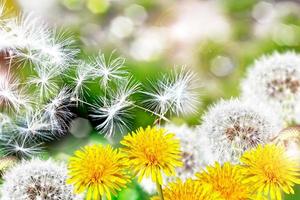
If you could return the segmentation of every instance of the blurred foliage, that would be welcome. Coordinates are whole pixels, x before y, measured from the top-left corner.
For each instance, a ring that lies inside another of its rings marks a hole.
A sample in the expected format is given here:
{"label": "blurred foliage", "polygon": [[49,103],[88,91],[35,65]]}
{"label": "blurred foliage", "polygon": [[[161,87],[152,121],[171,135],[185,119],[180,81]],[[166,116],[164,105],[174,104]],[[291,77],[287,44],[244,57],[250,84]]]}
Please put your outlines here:
{"label": "blurred foliage", "polygon": [[70,9],[75,10],[80,9],[84,4],[92,13],[97,14],[102,14],[106,12],[109,8],[110,4],[108,0],[64,0],[62,1],[65,6]]}
{"label": "blurred foliage", "polygon": [[227,12],[235,15],[238,14],[244,14],[249,13],[258,1],[259,0],[245,0],[241,1],[231,0],[219,0],[220,2],[224,7],[225,11],[227,11]]}

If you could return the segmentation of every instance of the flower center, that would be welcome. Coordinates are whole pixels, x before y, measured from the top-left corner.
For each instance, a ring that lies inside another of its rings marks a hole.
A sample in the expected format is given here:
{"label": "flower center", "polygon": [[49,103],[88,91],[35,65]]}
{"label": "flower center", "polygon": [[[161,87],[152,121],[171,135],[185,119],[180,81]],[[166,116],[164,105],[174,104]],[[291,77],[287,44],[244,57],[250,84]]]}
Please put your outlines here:
{"label": "flower center", "polygon": [[195,166],[195,159],[193,154],[189,152],[183,152],[182,155],[182,160],[184,164],[183,169],[184,167],[184,171],[192,171],[192,173]]}
{"label": "flower center", "polygon": [[155,152],[154,148],[148,148],[145,150],[145,154],[148,161],[150,165],[157,165],[158,163],[157,152]]}
{"label": "flower center", "polygon": [[287,95],[294,95],[300,91],[300,81],[295,78],[295,71],[283,71],[281,72],[279,71],[275,73],[277,74],[281,74],[281,76],[275,76],[275,78],[266,83],[267,87],[267,92],[270,97],[275,99],[282,100],[286,99],[287,97]]}
{"label": "flower center", "polygon": [[103,165],[98,163],[93,163],[93,166],[91,166],[90,173],[88,174],[91,174],[90,179],[91,182],[95,183],[102,182],[104,171],[105,169]]}
{"label": "flower center", "polygon": [[276,183],[278,179],[278,173],[274,170],[277,168],[273,166],[275,165],[265,165],[263,169],[264,173],[267,178],[266,182]]}
{"label": "flower center", "polygon": [[229,198],[234,196],[233,195],[237,194],[237,192],[241,189],[237,189],[236,186],[236,185],[240,185],[230,176],[225,174],[221,174],[223,175],[222,177],[218,177],[214,182],[214,188],[223,196],[221,197],[226,197],[226,199],[231,199]]}
{"label": "flower center", "polygon": [[56,189],[55,185],[47,184],[47,183],[40,180],[40,178],[37,179],[32,177],[32,182],[27,189],[27,196],[29,200],[35,200],[39,199],[48,200],[54,199],[55,196],[60,194],[61,192],[57,187]]}
{"label": "flower center", "polygon": [[248,123],[243,120],[237,119],[232,126],[228,127],[225,131],[226,136],[229,141],[233,143],[236,142],[241,143],[246,145],[245,147],[246,149],[245,150],[249,147],[253,147],[257,145],[260,141],[261,140],[260,137],[258,128],[250,125],[252,124],[248,122]]}

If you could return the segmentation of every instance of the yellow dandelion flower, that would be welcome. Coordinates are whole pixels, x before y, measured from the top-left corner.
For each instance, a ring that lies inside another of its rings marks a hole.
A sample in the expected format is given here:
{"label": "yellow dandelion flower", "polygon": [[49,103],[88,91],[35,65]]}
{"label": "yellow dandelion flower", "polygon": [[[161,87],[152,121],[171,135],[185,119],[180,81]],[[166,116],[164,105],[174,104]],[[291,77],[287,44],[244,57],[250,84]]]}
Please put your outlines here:
{"label": "yellow dandelion flower", "polygon": [[283,147],[278,146],[269,144],[264,146],[259,145],[257,148],[244,153],[241,159],[243,166],[243,171],[246,177],[246,182],[251,185],[257,194],[258,198],[261,198],[263,195],[268,196],[275,200],[281,200],[281,190],[289,194],[294,192],[293,187],[296,183],[300,183],[300,179],[299,166],[297,162],[289,158],[286,154]]}
{"label": "yellow dandelion flower", "polygon": [[[178,180],[175,182],[169,184],[163,191],[164,200],[221,200],[221,199],[218,193],[213,192],[211,187],[208,185],[202,184],[202,185],[197,181],[195,181],[191,179],[187,179],[184,183],[180,180]],[[151,200],[158,200],[161,199],[157,196],[151,198]]]}
{"label": "yellow dandelion flower", "polygon": [[162,171],[168,176],[175,175],[175,168],[182,165],[180,147],[178,139],[175,139],[174,134],[167,133],[165,129],[153,127],[154,128],[148,127],[145,129],[141,128],[136,131],[136,133],[128,134],[121,142],[124,146],[123,151],[128,155],[129,161],[135,173],[139,178],[140,182],[144,176],[149,177],[151,176],[153,181],[162,185]]}
{"label": "yellow dandelion flower", "polygon": [[112,198],[110,193],[117,194],[117,190],[121,190],[130,181],[130,177],[127,172],[128,166],[128,161],[126,157],[121,153],[117,150],[115,150],[109,145],[105,146],[99,145],[89,145],[91,146],[86,146],[80,150],[77,150],[74,154],[74,156],[70,158],[68,166],[69,171],[69,175],[68,184],[74,184],[76,194],[77,193],[81,193],[87,189],[87,200],[93,199],[94,200],[101,199],[101,197],[105,195],[109,200]]}
{"label": "yellow dandelion flower", "polygon": [[196,174],[197,177],[200,184],[206,184],[211,185],[214,191],[219,193],[223,200],[245,200],[251,198],[251,193],[250,189],[247,184],[243,183],[243,177],[241,168],[239,166],[230,164],[231,163],[226,163],[222,166],[218,163],[216,163],[215,166],[208,166],[206,171],[201,172]]}

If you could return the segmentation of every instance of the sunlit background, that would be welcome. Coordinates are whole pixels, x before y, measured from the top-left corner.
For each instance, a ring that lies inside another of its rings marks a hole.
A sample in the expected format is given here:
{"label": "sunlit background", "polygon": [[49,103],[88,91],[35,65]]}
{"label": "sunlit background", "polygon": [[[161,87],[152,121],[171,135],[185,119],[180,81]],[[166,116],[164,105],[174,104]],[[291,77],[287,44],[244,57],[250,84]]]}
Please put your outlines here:
{"label": "sunlit background", "polygon": [[[8,4],[13,6],[15,12],[21,11],[32,12],[39,16],[52,26],[58,26],[75,37],[77,46],[81,49],[81,57],[86,60],[85,55],[96,53],[100,50],[109,55],[114,49],[117,55],[121,55],[126,58],[126,65],[135,76],[142,82],[155,77],[161,73],[169,71],[176,66],[184,65],[196,72],[201,84],[202,103],[198,113],[193,116],[171,119],[177,123],[186,123],[190,125],[196,125],[200,123],[202,114],[210,104],[221,98],[228,98],[239,95],[239,84],[244,75],[245,70],[255,59],[264,54],[276,51],[294,50],[296,52],[300,50],[300,1],[287,1],[231,0],[119,0],[26,0],[12,1],[8,0]],[[70,130],[71,135],[49,146],[49,154],[59,159],[63,159],[79,147],[87,143],[98,142],[108,142],[104,138],[96,133],[88,120],[80,117],[73,121]],[[133,183],[126,190],[122,191],[116,199],[130,200],[147,199],[147,195],[137,184]],[[140,112],[134,123],[134,127],[149,124],[150,119],[145,113]],[[286,199],[300,199],[300,192],[298,188],[297,195],[286,197]],[[108,141],[113,143],[119,139]]]}

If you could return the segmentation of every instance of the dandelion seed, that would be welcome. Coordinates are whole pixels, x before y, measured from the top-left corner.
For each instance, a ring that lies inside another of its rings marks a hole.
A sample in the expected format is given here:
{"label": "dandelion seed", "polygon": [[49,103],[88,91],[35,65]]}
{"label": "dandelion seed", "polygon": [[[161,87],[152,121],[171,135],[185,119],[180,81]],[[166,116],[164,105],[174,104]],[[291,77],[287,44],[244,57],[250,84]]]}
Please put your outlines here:
{"label": "dandelion seed", "polygon": [[242,171],[239,166],[233,165],[227,162],[222,166],[216,162],[215,166],[208,166],[206,171],[201,172],[196,174],[196,175],[201,186],[202,184],[211,186],[213,191],[220,194],[221,199],[228,200],[235,200],[252,199],[252,194],[250,188],[253,186],[243,182],[244,178]]}
{"label": "dandelion seed", "polygon": [[8,40],[8,45],[9,49],[13,51],[14,55],[13,56],[14,58],[18,58],[19,61],[30,61],[34,63],[41,63],[35,55],[39,52],[41,46],[44,45],[50,36],[50,32],[48,28],[36,17],[31,14],[27,15],[23,15],[19,17],[9,19],[1,28],[1,29]]}
{"label": "dandelion seed", "polygon": [[24,161],[7,171],[4,176],[4,183],[2,189],[2,199],[5,200],[17,199],[22,200],[34,199],[53,200],[83,200],[83,196],[72,194],[73,187],[66,184],[67,175],[67,171],[66,166],[55,162],[51,160],[43,161],[38,159],[34,159],[30,161]]}
{"label": "dandelion seed", "polygon": [[245,182],[250,185],[256,193],[257,198],[262,198],[263,196],[268,197],[275,200],[281,200],[282,196],[281,191],[288,194],[294,194],[294,191],[292,187],[296,184],[300,184],[300,172],[299,163],[295,160],[292,159],[287,156],[283,147],[277,147],[277,146],[268,144],[264,146],[260,145],[255,149],[245,152],[241,159],[242,164],[243,168],[243,172],[245,175]]}
{"label": "dandelion seed", "polygon": [[39,154],[44,151],[43,150],[42,143],[35,141],[28,137],[23,137],[19,135],[17,135],[6,133],[5,137],[1,139],[0,148],[6,157],[7,156],[15,156],[21,159],[28,159],[33,157]]}
{"label": "dandelion seed", "polygon": [[134,102],[130,101],[130,97],[138,91],[139,85],[130,79],[124,83],[125,82],[120,82],[120,86],[117,91],[112,93],[113,94],[108,94],[108,97],[103,97],[99,98],[97,103],[92,110],[92,114],[90,114],[93,120],[100,123],[96,128],[110,138],[114,133],[118,132],[123,133],[129,129],[130,123],[129,121],[132,117],[132,109],[134,106]]}
{"label": "dandelion seed", "polygon": [[148,97],[144,102],[145,105],[151,110],[162,115],[167,113],[169,110],[171,106],[172,97],[172,93],[170,89],[171,87],[170,83],[165,80],[158,80],[156,84],[153,82],[151,83],[151,87],[150,92],[143,91],[144,94]]}
{"label": "dandelion seed", "polygon": [[54,136],[51,130],[51,125],[43,120],[41,114],[37,112],[37,113],[28,112],[23,116],[25,117],[21,116],[16,120],[16,122],[11,131],[15,134],[19,135],[22,137],[28,138],[34,140],[40,139],[43,140],[49,140],[53,139]]}
{"label": "dandelion seed", "polygon": [[199,99],[199,86],[197,83],[195,75],[191,71],[187,71],[184,67],[179,71],[173,71],[173,74],[170,76],[164,76],[163,79],[155,83],[151,83],[151,87],[150,92],[147,91],[143,92],[147,97],[148,99],[144,101],[145,105],[150,109],[162,115],[164,115],[169,112],[179,115],[181,114],[186,115],[193,113],[195,113],[199,104],[198,97]]}
{"label": "dandelion seed", "polygon": [[56,78],[60,75],[60,71],[55,68],[50,68],[43,66],[36,66],[35,69],[36,73],[37,71],[37,76],[32,76],[29,81],[28,79],[28,84],[33,84],[37,86],[39,91],[40,99],[47,99],[58,91],[59,88],[56,82]]}
{"label": "dandelion seed", "polygon": [[14,78],[10,76],[6,73],[4,73],[0,75],[0,107],[5,110],[10,110],[19,111],[20,107],[25,104],[26,104],[27,100],[20,90],[19,91],[19,86],[18,81]]}
{"label": "dandelion seed", "polygon": [[114,59],[112,58],[113,54],[112,53],[110,57],[107,61],[105,58],[105,54],[98,53],[100,54],[96,57],[92,59],[92,64],[91,64],[95,70],[93,74],[94,77],[96,78],[100,77],[101,81],[101,86],[106,87],[109,82],[113,80],[123,80],[127,73],[124,69],[124,67],[125,59],[120,57]]}
{"label": "dandelion seed", "polygon": [[125,136],[121,143],[124,146],[122,150],[127,155],[129,159],[129,163],[132,167],[133,170],[138,177],[138,180],[141,181],[145,177],[151,177],[153,182],[157,182],[161,186],[163,181],[162,176],[162,172],[168,176],[175,175],[175,168],[181,166],[182,166],[179,140],[175,139],[174,134],[167,133],[166,129],[151,127],[150,126],[145,129],[141,128],[131,134]]}
{"label": "dandelion seed", "polygon": [[6,32],[2,30],[2,25],[3,27],[2,23],[4,22],[0,21],[0,36],[1,34],[0,41],[0,49],[1,53],[3,51],[5,51],[10,47],[9,36]]}
{"label": "dandelion seed", "polygon": [[63,88],[55,98],[54,98],[47,104],[43,107],[41,112],[43,112],[43,120],[50,124],[51,124],[53,132],[57,132],[58,134],[62,134],[68,129],[70,121],[74,115],[70,110],[70,108],[72,105],[71,99],[71,95],[69,89],[65,88]]}
{"label": "dandelion seed", "polygon": [[1,31],[6,39],[6,43],[2,48],[6,47],[13,51],[12,59],[13,57],[18,64],[19,62],[21,66],[26,66],[26,63],[30,63],[35,66],[45,64],[49,65],[58,66],[63,69],[74,60],[74,56],[78,53],[78,50],[72,48],[73,41],[71,38],[67,38],[63,32],[56,34],[56,32],[51,32],[47,26],[39,19],[32,14],[27,15],[23,15],[17,18],[10,19],[0,27]]}
{"label": "dandelion seed", "polygon": [[222,100],[212,107],[209,110],[203,117],[203,122],[199,129],[203,134],[207,134],[211,144],[211,148],[216,157],[217,161],[221,163],[229,161],[237,163],[242,153],[247,150],[257,146],[259,144],[269,143],[279,132],[281,128],[279,118],[266,108],[259,105],[241,101],[236,99],[226,101]]}
{"label": "dandelion seed", "polygon": [[263,103],[266,107],[270,107],[275,110],[276,113],[281,116],[282,122],[286,125],[295,121],[299,122],[300,119],[298,118],[300,111],[300,57],[298,54],[291,52],[281,54],[275,53],[269,56],[265,56],[255,61],[254,65],[248,70],[247,77],[241,84],[243,98],[249,100],[254,104],[258,103]]}
{"label": "dandelion seed", "polygon": [[[201,185],[196,181],[189,179],[184,182],[182,182],[179,178],[177,181],[169,184],[163,191],[163,195],[165,200],[213,200],[211,199],[217,200],[221,200],[218,193],[212,191],[211,187],[205,185]],[[152,197],[151,200],[158,200],[161,198],[157,197]]]}
{"label": "dandelion seed", "polygon": [[11,118],[7,115],[3,113],[0,113],[0,137],[1,139],[2,131],[3,127],[7,125],[7,124],[11,124]]}
{"label": "dandelion seed", "polygon": [[75,63],[75,56],[78,54],[79,50],[74,48],[74,41],[72,37],[67,37],[67,32],[59,31],[52,31],[51,36],[47,42],[47,45],[45,45],[41,46],[41,53],[37,55],[39,55],[39,60],[44,60],[45,63],[45,61],[50,65],[55,66],[59,66],[60,70],[63,71],[71,64]]}
{"label": "dandelion seed", "polygon": [[72,96],[75,100],[77,100],[81,99],[82,96],[83,98],[86,91],[90,91],[90,88],[85,84],[92,82],[88,80],[91,78],[92,78],[92,70],[93,68],[88,64],[84,62],[80,62],[76,67],[76,71],[74,76],[70,76],[68,75],[66,76],[72,80],[73,89]]}
{"label": "dandelion seed", "polygon": [[68,167],[69,169],[69,178],[67,182],[71,184],[74,184],[76,193],[81,193],[87,189],[87,200],[98,199],[105,195],[108,200],[111,200],[111,193],[116,195],[117,190],[120,190],[125,187],[128,182],[130,182],[130,177],[126,170],[127,170],[128,166],[128,161],[123,154],[118,151],[113,149],[110,145],[105,146],[97,145],[93,145],[89,146],[86,146],[80,150],[76,151],[74,156],[70,159]]}
{"label": "dandelion seed", "polygon": [[199,84],[194,73],[190,71],[188,71],[184,68],[183,67],[179,73],[174,72],[173,79],[173,83],[172,88],[170,88],[173,92],[174,103],[175,105],[171,107],[174,110],[172,111],[178,115],[181,114],[188,114],[195,113],[199,105]]}

